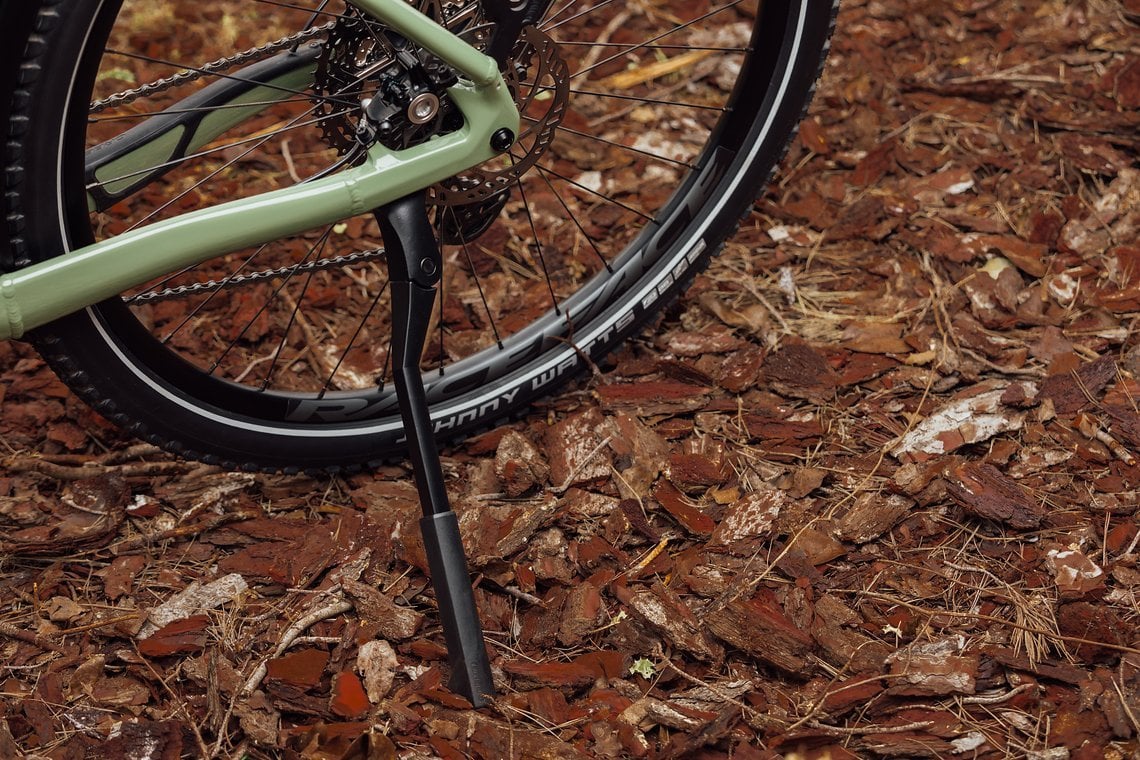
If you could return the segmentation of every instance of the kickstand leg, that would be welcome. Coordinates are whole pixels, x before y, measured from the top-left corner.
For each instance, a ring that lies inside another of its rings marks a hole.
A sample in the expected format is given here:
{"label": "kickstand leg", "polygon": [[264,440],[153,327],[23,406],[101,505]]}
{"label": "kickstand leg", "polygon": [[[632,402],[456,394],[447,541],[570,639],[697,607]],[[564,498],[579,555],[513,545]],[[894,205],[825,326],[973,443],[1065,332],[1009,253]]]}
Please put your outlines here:
{"label": "kickstand leg", "polygon": [[407,440],[416,485],[424,515],[420,523],[446,641],[452,674],[449,684],[451,690],[466,697],[476,707],[484,706],[493,694],[491,673],[455,512],[450,509],[418,361],[424,345],[443,263],[435,235],[428,219],[425,193],[417,193],[384,206],[374,211],[384,240],[392,290],[393,354],[394,382]]}

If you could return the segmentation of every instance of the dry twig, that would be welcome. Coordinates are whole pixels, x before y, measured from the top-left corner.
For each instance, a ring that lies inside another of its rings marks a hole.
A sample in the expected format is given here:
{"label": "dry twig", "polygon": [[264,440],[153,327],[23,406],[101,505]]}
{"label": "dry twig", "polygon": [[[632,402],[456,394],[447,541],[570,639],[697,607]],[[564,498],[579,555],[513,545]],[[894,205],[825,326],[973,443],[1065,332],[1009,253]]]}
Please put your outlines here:
{"label": "dry twig", "polygon": [[310,627],[316,623],[346,612],[353,609],[353,603],[347,599],[341,598],[325,606],[315,609],[292,624],[283,634],[272,654],[264,658],[247,680],[241,690],[242,694],[249,695],[257,688],[268,672],[268,661],[280,656]]}

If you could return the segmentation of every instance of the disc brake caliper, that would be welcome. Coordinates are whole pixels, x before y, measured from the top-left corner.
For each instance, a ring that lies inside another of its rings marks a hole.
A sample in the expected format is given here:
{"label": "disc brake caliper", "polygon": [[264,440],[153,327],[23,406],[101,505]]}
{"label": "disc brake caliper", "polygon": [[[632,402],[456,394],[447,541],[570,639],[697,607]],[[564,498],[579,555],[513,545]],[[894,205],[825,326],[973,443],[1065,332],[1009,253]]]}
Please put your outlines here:
{"label": "disc brake caliper", "polygon": [[451,132],[462,126],[462,115],[447,96],[446,90],[458,80],[453,71],[429,53],[416,48],[401,36],[364,17],[348,17],[339,21],[330,32],[318,64],[314,87],[324,140],[343,154],[379,142],[392,150],[400,150],[425,141],[434,135]]}
{"label": "disc brake caliper", "polygon": [[356,128],[356,141],[366,147],[377,141],[394,150],[399,150],[424,141],[433,135],[450,132],[462,126],[462,116],[446,96],[446,89],[458,81],[453,72],[443,64],[433,60],[423,61],[416,53],[397,46],[394,50],[395,62],[378,75],[375,95],[362,101],[363,116]]}

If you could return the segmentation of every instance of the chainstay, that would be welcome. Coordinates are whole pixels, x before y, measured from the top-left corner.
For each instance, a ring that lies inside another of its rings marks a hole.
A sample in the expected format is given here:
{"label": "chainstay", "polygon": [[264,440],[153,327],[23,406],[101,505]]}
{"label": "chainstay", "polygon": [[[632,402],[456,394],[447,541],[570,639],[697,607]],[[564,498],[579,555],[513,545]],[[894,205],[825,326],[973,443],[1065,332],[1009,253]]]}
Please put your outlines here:
{"label": "chainstay", "polygon": [[259,61],[285,49],[292,47],[328,32],[337,22],[331,22],[306,29],[294,34],[204,65],[200,68],[186,69],[168,77],[148,83],[136,88],[119,92],[90,104],[90,113],[95,114],[110,108],[129,104],[141,97],[154,95],[174,87],[193,82],[203,77],[223,73],[235,67]]}
{"label": "chainstay", "polygon": [[140,293],[123,299],[128,304],[151,303],[172,300],[234,288],[253,282],[303,273],[341,267],[375,260],[383,257],[385,253],[383,248],[367,250],[322,259],[298,265],[291,265],[228,277],[222,280],[213,280]]}

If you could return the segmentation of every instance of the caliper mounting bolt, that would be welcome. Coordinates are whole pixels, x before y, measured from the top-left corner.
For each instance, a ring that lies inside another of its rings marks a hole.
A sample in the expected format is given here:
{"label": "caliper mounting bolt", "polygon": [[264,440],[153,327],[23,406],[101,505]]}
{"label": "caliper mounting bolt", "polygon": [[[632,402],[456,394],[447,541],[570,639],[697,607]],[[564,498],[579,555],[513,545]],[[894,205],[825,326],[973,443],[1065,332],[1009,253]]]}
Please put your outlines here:
{"label": "caliper mounting bolt", "polygon": [[515,140],[515,136],[511,130],[506,128],[502,128],[493,133],[490,140],[490,145],[492,149],[500,153],[507,151],[513,145]]}

